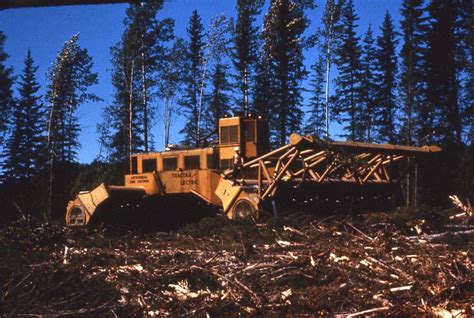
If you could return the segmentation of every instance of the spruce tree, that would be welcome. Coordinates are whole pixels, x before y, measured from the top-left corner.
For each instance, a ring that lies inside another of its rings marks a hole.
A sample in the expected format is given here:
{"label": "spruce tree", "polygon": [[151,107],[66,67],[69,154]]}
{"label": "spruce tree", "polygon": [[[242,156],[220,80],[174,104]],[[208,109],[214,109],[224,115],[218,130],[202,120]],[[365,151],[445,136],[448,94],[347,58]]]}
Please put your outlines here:
{"label": "spruce tree", "polygon": [[0,144],[4,144],[4,135],[8,128],[8,120],[10,116],[11,108],[13,105],[13,95],[12,88],[14,80],[13,72],[13,68],[5,66],[5,63],[8,58],[8,54],[4,51],[4,47],[6,39],[6,37],[3,32],[0,31]]}
{"label": "spruce tree", "polygon": [[463,142],[469,144],[474,140],[474,53],[474,4],[472,0],[459,0],[457,25],[455,30],[456,40],[456,55],[458,79],[460,88],[459,98],[463,129]]}
{"label": "spruce tree", "polygon": [[374,138],[375,111],[377,104],[377,88],[378,86],[375,78],[377,70],[374,62],[376,53],[375,50],[373,34],[370,23],[363,40],[361,62],[360,105],[364,115],[362,116],[364,128],[364,140],[370,143]]}
{"label": "spruce tree", "polygon": [[257,63],[258,43],[258,28],[254,25],[257,15],[260,13],[264,0],[237,0],[237,19],[233,34],[233,63],[238,73],[236,80],[239,93],[236,99],[237,110],[243,112],[244,114],[248,112],[251,104],[250,93],[254,84],[255,67]]}
{"label": "spruce tree", "polygon": [[150,150],[152,143],[152,137],[150,133],[151,127],[150,123],[154,120],[155,108],[149,103],[156,96],[156,81],[160,79],[163,66],[162,62],[166,51],[165,43],[173,39],[174,20],[170,19],[165,19],[161,20],[157,19],[157,15],[163,6],[163,0],[152,0],[147,2],[137,3],[131,3],[126,12],[126,18],[124,22],[126,27],[122,40],[123,48],[129,58],[131,58],[135,68],[134,74],[138,77],[136,85],[134,95],[139,96],[140,102],[136,107],[136,113],[140,112],[141,120],[141,130],[143,137],[143,149],[146,153]]}
{"label": "spruce tree", "polygon": [[[424,86],[425,46],[426,18],[424,14],[424,7],[423,0],[405,0],[402,5],[401,13],[402,15],[401,26],[403,41],[403,45],[401,51],[401,80],[400,84],[401,90],[402,103],[401,107],[403,112],[402,118],[401,137],[401,142],[408,145],[412,145],[416,137],[427,133],[427,128],[424,122],[430,122],[429,118],[432,117],[430,110],[426,108],[426,103],[424,100]],[[422,133],[416,133],[421,129]]]}
{"label": "spruce tree", "polygon": [[457,16],[456,1],[452,1],[432,0],[428,7],[430,16],[429,27],[427,37],[428,41],[427,60],[427,74],[426,78],[427,84],[427,101],[430,108],[435,111],[435,117],[433,125],[437,139],[446,144],[460,144],[462,130],[458,97],[459,91],[459,84],[457,80],[456,46],[456,38],[455,33]]}
{"label": "spruce tree", "polygon": [[274,99],[274,91],[271,89],[276,85],[272,82],[276,79],[271,75],[271,62],[269,57],[267,53],[262,50],[256,66],[256,74],[255,85],[253,89],[253,105],[252,107],[255,112],[267,120],[271,120],[270,112],[272,108],[272,102]]}
{"label": "spruce tree", "polygon": [[326,135],[326,113],[325,109],[326,105],[325,94],[325,82],[326,68],[325,70],[326,62],[319,56],[317,60],[311,67],[312,73],[310,84],[310,94],[311,94],[308,113],[309,115],[306,125],[304,129],[305,132],[321,138]]}
{"label": "spruce tree", "polygon": [[385,15],[383,23],[381,27],[381,34],[377,39],[377,44],[376,59],[377,67],[376,82],[378,87],[377,92],[376,126],[378,141],[383,142],[396,143],[396,118],[398,109],[397,96],[397,71],[398,69],[396,48],[398,41],[391,16],[387,11]]}
{"label": "spruce tree", "polygon": [[[400,67],[401,71],[400,82],[401,108],[402,114],[401,119],[400,142],[409,145],[417,144],[418,137],[427,133],[431,127],[425,124],[431,122],[433,112],[430,110],[425,101],[425,60],[424,58],[426,50],[426,22],[424,0],[405,0],[402,5],[401,13],[402,17],[400,24],[402,32],[403,45],[400,53],[401,57],[401,63]],[[405,196],[407,205],[417,205],[417,196],[418,190],[417,179],[412,169],[407,174],[405,181]],[[408,165],[411,163],[411,159],[409,159]]]}
{"label": "spruce tree", "polygon": [[101,138],[105,145],[108,155],[110,161],[127,163],[131,153],[144,151],[143,124],[142,99],[139,93],[140,81],[140,75],[137,69],[138,66],[128,53],[125,46],[121,43],[117,43],[111,50],[112,72],[112,84],[114,87],[114,95],[113,102],[105,107],[103,118],[103,122],[100,127],[103,134]]}
{"label": "spruce tree", "polygon": [[[227,64],[230,51],[230,42],[229,37],[231,29],[231,25],[225,16],[222,14],[214,17],[206,31],[204,39],[204,47],[202,59],[202,69],[200,81],[200,88],[198,105],[197,141],[207,143],[207,139],[213,137],[217,131],[215,126],[220,117],[211,117],[214,115],[219,115],[219,113],[209,109],[209,98],[206,98],[206,93],[205,89],[208,84],[212,84],[215,90],[215,84],[216,77],[219,78],[219,94],[226,94],[223,90],[230,90],[227,84],[227,79],[222,77],[220,73],[225,70],[229,70],[228,63]],[[208,83],[210,71],[213,75],[212,83]]]}
{"label": "spruce tree", "polygon": [[271,103],[275,110],[271,112],[271,126],[274,130],[272,140],[275,145],[281,145],[285,144],[290,133],[300,132],[303,114],[301,107],[303,100],[301,94],[301,82],[307,73],[303,62],[304,58],[303,53],[305,46],[303,35],[308,25],[308,21],[304,13],[305,9],[313,7],[312,1],[272,0],[264,21],[264,29],[262,33],[265,55],[269,57],[269,74],[275,78],[270,89],[274,92]]}
{"label": "spruce tree", "polygon": [[227,75],[229,71],[228,67],[225,64],[217,63],[213,69],[211,77],[211,87],[212,91],[208,94],[206,103],[208,104],[206,115],[207,115],[207,132],[212,136],[217,137],[218,129],[218,120],[228,113],[230,109],[229,105],[230,103],[230,97],[229,93],[231,90],[231,85],[228,79]]}
{"label": "spruce tree", "polygon": [[7,144],[7,158],[5,162],[6,175],[10,178],[16,180],[24,180],[30,178],[39,173],[43,167],[46,158],[45,151],[44,142],[46,134],[45,110],[38,93],[40,86],[37,82],[35,73],[37,72],[39,66],[34,66],[34,62],[29,49],[27,55],[24,61],[25,65],[23,73],[20,77],[19,98],[15,104],[13,114],[11,134]]}
{"label": "spruce tree", "polygon": [[341,32],[340,36],[336,62],[339,74],[335,80],[336,87],[332,105],[332,113],[335,119],[343,125],[344,132],[343,136],[355,141],[364,140],[363,110],[360,105],[360,101],[361,53],[361,49],[359,43],[360,40],[356,33],[358,17],[354,10],[353,0],[348,0],[344,5],[342,10],[341,25]]}
{"label": "spruce tree", "polygon": [[78,139],[80,128],[78,121],[77,112],[78,107],[88,101],[99,99],[93,94],[88,92],[88,88],[93,85],[98,83],[98,75],[92,71],[93,62],[86,49],[82,49],[77,42],[80,35],[74,35],[64,46],[57,56],[55,61],[49,72],[49,84],[46,99],[49,105],[48,136],[48,143],[50,159],[55,162],[68,163],[76,162],[77,158],[77,151],[80,146]]}
{"label": "spruce tree", "polygon": [[183,142],[186,145],[190,145],[199,146],[198,128],[199,116],[199,108],[200,82],[202,71],[203,37],[204,29],[198,12],[194,10],[190,18],[187,30],[189,38],[186,55],[186,64],[183,70],[185,87],[183,95],[179,102],[184,112],[185,118],[185,127],[179,132],[185,135]]}
{"label": "spruce tree", "polygon": [[64,44],[49,72],[49,83],[46,97],[46,101],[49,107],[47,143],[48,165],[48,193],[47,208],[44,214],[45,219],[49,219],[52,215],[52,211],[57,211],[56,207],[59,202],[65,199],[67,195],[68,175],[71,171],[72,164],[77,162],[77,152],[80,146],[78,139],[80,129],[77,114],[78,107],[90,100],[99,100],[96,96],[88,91],[90,86],[98,83],[98,75],[92,71],[93,62],[86,49],[82,49],[77,42],[79,37],[78,33]]}
{"label": "spruce tree", "polygon": [[[102,133],[101,138],[109,154],[110,160],[122,162],[126,162],[132,153],[148,151],[152,148],[153,141],[151,133],[151,124],[155,116],[156,105],[150,103],[158,97],[163,97],[159,87],[164,78],[167,56],[167,42],[173,38],[174,21],[170,19],[158,20],[157,15],[162,8],[164,2],[160,0],[156,0],[143,3],[132,3],[126,11],[126,16],[121,41],[111,48],[111,58],[113,67],[112,78],[112,83],[115,89],[113,103],[107,106],[104,112],[104,123],[100,125],[99,129]],[[108,125],[111,129],[102,129]]]}

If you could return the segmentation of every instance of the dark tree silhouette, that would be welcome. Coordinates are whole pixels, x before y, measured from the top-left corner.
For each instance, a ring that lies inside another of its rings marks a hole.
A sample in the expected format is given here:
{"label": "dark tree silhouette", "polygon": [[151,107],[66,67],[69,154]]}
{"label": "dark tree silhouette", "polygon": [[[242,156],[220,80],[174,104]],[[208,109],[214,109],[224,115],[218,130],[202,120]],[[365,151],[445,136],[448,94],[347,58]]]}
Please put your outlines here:
{"label": "dark tree silhouette", "polygon": [[37,81],[35,73],[37,72],[39,66],[34,66],[34,62],[29,49],[24,62],[25,66],[22,74],[20,77],[19,98],[16,102],[13,110],[12,127],[10,137],[7,143],[7,156],[5,162],[6,178],[13,180],[24,180],[30,178],[39,173],[45,163],[46,157],[44,143],[46,135],[46,120],[44,106],[38,93],[40,86]]}
{"label": "dark tree silhouette", "polygon": [[334,117],[339,123],[342,123],[344,132],[343,136],[355,141],[359,141],[364,139],[363,111],[360,105],[360,99],[361,57],[361,50],[359,42],[360,40],[356,33],[358,17],[355,11],[353,1],[348,0],[345,4],[342,10],[341,25],[342,23],[336,62],[339,74],[335,80],[336,84],[335,93],[333,97],[333,106],[331,110]]}
{"label": "dark tree silhouette", "polygon": [[377,68],[376,78],[377,88],[376,127],[378,140],[384,142],[395,143],[396,139],[396,118],[398,109],[397,96],[397,75],[398,69],[396,47],[398,43],[397,36],[395,32],[393,22],[387,10],[381,29],[381,34],[377,39],[377,48],[376,52]]}

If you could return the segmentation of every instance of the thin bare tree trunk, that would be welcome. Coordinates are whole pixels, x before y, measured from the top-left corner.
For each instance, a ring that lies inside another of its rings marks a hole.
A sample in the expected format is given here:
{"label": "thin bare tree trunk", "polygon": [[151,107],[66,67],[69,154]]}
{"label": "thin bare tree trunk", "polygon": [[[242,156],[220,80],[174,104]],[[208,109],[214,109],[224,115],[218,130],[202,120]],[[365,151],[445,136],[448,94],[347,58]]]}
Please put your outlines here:
{"label": "thin bare tree trunk", "polygon": [[207,59],[204,65],[204,66],[200,88],[199,103],[197,123],[196,134],[196,147],[199,147],[200,139],[201,138],[200,134],[201,116],[203,109],[203,95],[205,80],[207,69]]}
{"label": "thin bare tree trunk", "polygon": [[[52,123],[54,112],[54,102],[52,102],[49,116],[48,125],[47,145],[48,149],[48,167],[49,171],[48,182],[48,198],[47,207],[44,214],[44,219],[47,220],[51,217],[52,207],[52,191],[54,176],[53,170],[54,162],[54,150],[52,146],[51,133],[52,127]],[[56,93],[54,89],[52,95],[54,100]]]}
{"label": "thin bare tree trunk", "polygon": [[129,92],[129,118],[128,129],[129,153],[129,170],[131,174],[132,172],[132,153],[133,149],[132,144],[132,132],[133,110],[133,87],[134,65],[134,60],[132,60],[130,79]]}
{"label": "thin bare tree trunk", "polygon": [[143,50],[143,34],[142,36],[142,45],[141,62],[142,82],[143,96],[144,118],[144,136],[145,148],[145,152],[149,152],[148,131],[148,109],[147,88],[146,74],[145,65],[145,56]]}
{"label": "thin bare tree trunk", "polygon": [[[326,62],[326,76],[325,95],[325,100],[326,98],[325,105],[325,123],[326,135],[326,139],[329,139],[329,80],[330,68],[330,64],[329,57],[327,57]],[[328,55],[329,53],[329,46],[328,48]]]}
{"label": "thin bare tree trunk", "polygon": [[171,122],[171,118],[172,108],[173,98],[168,96],[165,100],[164,119],[164,145],[166,148],[169,144],[170,132]]}
{"label": "thin bare tree trunk", "polygon": [[249,111],[248,100],[248,80],[247,67],[245,67],[244,70],[244,97],[244,116],[248,116],[247,115]]}

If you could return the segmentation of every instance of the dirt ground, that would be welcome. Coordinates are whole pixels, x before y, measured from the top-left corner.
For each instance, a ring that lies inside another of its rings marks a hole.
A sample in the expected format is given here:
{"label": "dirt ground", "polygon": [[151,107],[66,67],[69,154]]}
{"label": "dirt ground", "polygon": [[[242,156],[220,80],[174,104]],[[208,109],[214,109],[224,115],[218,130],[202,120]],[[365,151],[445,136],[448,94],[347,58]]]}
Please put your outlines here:
{"label": "dirt ground", "polygon": [[243,316],[334,316],[345,317],[368,316],[395,316],[474,317],[474,219],[467,217],[450,220],[448,216],[460,212],[421,209],[416,211],[399,210],[392,213],[374,213],[348,216],[297,214],[271,219],[261,224],[228,221],[222,217],[207,218],[173,232],[146,232],[121,228],[69,229],[57,224],[20,220],[0,230],[0,315],[28,317],[48,316],[149,317],[203,316],[218,317]]}

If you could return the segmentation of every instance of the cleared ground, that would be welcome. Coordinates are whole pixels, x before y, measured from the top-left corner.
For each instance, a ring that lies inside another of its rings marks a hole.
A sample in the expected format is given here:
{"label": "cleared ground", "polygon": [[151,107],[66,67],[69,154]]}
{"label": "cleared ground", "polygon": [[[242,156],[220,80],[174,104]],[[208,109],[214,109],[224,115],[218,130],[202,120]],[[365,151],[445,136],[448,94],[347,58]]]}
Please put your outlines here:
{"label": "cleared ground", "polygon": [[400,210],[391,214],[377,213],[352,216],[293,214],[261,224],[231,222],[219,217],[207,218],[198,223],[188,225],[175,232],[145,232],[137,230],[100,228],[85,230],[70,230],[59,225],[21,221],[0,229],[0,315],[24,316],[96,316],[105,317],[128,316],[271,316],[305,316],[362,315],[367,314],[401,316],[474,316],[474,220],[467,218],[447,219],[460,211],[421,210],[417,211]]}

